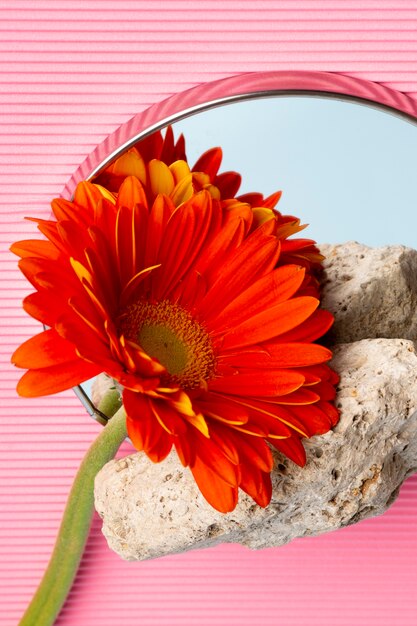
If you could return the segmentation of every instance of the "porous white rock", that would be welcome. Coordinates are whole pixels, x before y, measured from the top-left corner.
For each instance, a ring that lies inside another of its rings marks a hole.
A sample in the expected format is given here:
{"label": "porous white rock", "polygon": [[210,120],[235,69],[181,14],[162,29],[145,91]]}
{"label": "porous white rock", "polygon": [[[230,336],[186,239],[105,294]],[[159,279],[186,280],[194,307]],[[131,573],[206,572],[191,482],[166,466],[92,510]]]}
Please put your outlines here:
{"label": "porous white rock", "polygon": [[96,508],[103,519],[103,532],[111,548],[125,559],[134,560],[150,558],[214,545],[221,542],[240,543],[252,548],[279,546],[296,538],[330,531],[383,512],[393,502],[404,479],[417,469],[417,356],[412,342],[400,339],[372,339],[336,346],[333,367],[342,374],[337,402],[341,409],[341,419],[333,431],[305,442],[308,460],[306,468],[300,468],[277,453],[273,474],[273,494],[271,504],[263,510],[242,492],[236,510],[226,515],[218,513],[209,506],[199,492],[188,469],[183,468],[173,453],[161,464],[153,464],[142,453],[108,463],[96,477],[95,498]]}
{"label": "porous white rock", "polygon": [[415,339],[417,335],[417,251],[400,245],[373,248],[354,242],[335,245],[323,244],[319,248],[326,258],[323,264],[325,270],[322,279],[322,306],[335,314],[335,323],[331,332],[334,342],[350,342],[362,339],[379,337]]}

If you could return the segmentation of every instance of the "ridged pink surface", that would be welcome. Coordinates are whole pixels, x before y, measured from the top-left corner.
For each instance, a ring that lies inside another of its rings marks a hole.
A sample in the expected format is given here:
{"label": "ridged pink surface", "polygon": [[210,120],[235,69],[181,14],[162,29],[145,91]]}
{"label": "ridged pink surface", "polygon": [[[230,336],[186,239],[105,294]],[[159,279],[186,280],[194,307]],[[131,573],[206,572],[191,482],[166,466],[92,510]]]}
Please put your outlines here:
{"label": "ridged pink surface", "polygon": [[[1,275],[1,378],[2,402],[0,476],[0,626],[15,626],[34,590],[48,559],[72,478],[85,449],[101,427],[86,415],[72,392],[35,400],[17,399],[14,387],[20,373],[9,366],[9,355],[20,342],[39,331],[39,325],[21,312],[20,301],[30,290],[7,249],[12,241],[33,236],[33,224],[22,221],[25,215],[47,217],[51,198],[58,195],[92,149],[117,127],[152,104],[199,83],[249,71],[312,70],[339,72],[383,83],[417,97],[417,4],[416,0],[236,0],[116,0],[4,0],[0,5],[0,111]],[[392,509],[382,517],[330,535],[297,541],[283,548],[254,553],[234,545],[143,563],[125,563],[108,550],[96,518],[74,589],[57,623],[61,626],[170,626],[183,625],[238,626],[415,626],[417,622],[417,479],[409,479]]]}

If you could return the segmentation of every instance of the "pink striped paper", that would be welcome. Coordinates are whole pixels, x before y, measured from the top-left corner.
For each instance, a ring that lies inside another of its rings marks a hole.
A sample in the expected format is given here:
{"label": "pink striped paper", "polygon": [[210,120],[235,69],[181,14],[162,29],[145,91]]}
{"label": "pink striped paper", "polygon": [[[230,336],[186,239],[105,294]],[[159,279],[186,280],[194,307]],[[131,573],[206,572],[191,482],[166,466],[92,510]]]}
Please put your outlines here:
{"label": "pink striped paper", "polygon": [[[2,407],[0,477],[0,626],[15,626],[34,590],[48,559],[71,481],[82,454],[100,428],[84,412],[72,392],[35,400],[17,399],[14,387],[20,373],[9,366],[9,355],[19,343],[40,330],[38,324],[21,312],[20,301],[30,290],[7,249],[13,240],[33,236],[33,224],[22,220],[25,215],[47,217],[50,198],[59,195],[78,166],[107,135],[152,104],[198,84],[250,71],[307,70],[332,71],[379,82],[417,97],[417,4],[415,0],[256,0],[117,0],[3,0],[0,4],[0,181],[1,209],[0,248]],[[182,625],[235,626],[415,626],[417,622],[417,597],[414,590],[417,571],[417,481],[414,477],[406,482],[399,499],[386,515],[330,535],[297,541],[280,549],[254,553],[234,545],[143,563],[125,563],[108,550],[96,519],[73,591],[57,623],[61,626],[171,626]]]}

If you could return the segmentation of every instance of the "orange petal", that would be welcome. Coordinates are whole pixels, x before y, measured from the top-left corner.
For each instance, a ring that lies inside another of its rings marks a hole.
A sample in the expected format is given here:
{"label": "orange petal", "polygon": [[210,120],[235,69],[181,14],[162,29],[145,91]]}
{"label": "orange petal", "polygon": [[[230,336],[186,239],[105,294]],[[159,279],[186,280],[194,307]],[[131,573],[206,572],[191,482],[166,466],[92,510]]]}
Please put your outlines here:
{"label": "orange petal", "polygon": [[81,227],[78,222],[65,220],[57,223],[57,230],[62,242],[61,246],[65,252],[65,258],[72,256],[78,260],[82,260],[84,256],[84,248],[91,243],[88,234],[88,229]]}
{"label": "orange petal", "polygon": [[340,411],[332,404],[326,401],[316,403],[317,407],[321,409],[326,415],[330,420],[332,426],[334,426],[338,423],[340,416]]}
{"label": "orange petal", "polygon": [[180,461],[184,467],[191,465],[195,462],[195,452],[191,444],[191,441],[184,437],[180,438],[176,437],[173,442]]}
{"label": "orange petal", "polygon": [[52,210],[58,222],[63,220],[70,221],[82,222],[86,224],[91,221],[91,216],[86,208],[76,204],[73,202],[60,198],[56,198],[51,203]]}
{"label": "orange petal", "polygon": [[316,243],[314,240],[308,239],[294,238],[296,239],[287,239],[282,242],[283,248],[282,248],[286,253],[295,252],[299,252],[306,248],[313,248],[323,261],[324,256],[319,254],[318,248],[316,248]]}
{"label": "orange petal", "polygon": [[190,174],[187,176],[180,180],[176,185],[174,189],[171,193],[171,197],[173,204],[177,207],[181,204],[189,200],[193,195],[192,175]]}
{"label": "orange petal", "polygon": [[168,126],[163,141],[162,149],[160,155],[160,160],[164,161],[165,163],[169,164],[176,160],[186,160],[185,147],[185,140],[182,134],[178,137],[176,144],[174,138],[174,134],[171,126]]}
{"label": "orange petal", "polygon": [[206,296],[201,303],[201,309],[206,319],[217,314],[224,308],[226,303],[234,299],[251,285],[257,279],[270,272],[278,260],[280,244],[277,240],[269,235],[265,235],[265,227],[261,227],[246,239],[235,252],[231,254],[229,258],[224,258],[217,278]]}
{"label": "orange petal", "polygon": [[240,218],[244,224],[245,228],[245,236],[249,231],[253,222],[253,213],[251,208],[249,205],[241,203],[235,200],[231,200],[229,201],[224,201],[221,203],[224,210],[223,213],[223,219],[222,228],[226,227],[229,222],[235,220],[236,218]]}
{"label": "orange petal", "polygon": [[145,251],[144,264],[146,266],[155,265],[161,242],[163,233],[170,217],[175,210],[175,206],[170,198],[167,196],[160,194],[156,198],[152,206],[149,218],[148,229]]}
{"label": "orange petal", "polygon": [[264,200],[263,195],[260,193],[254,192],[250,192],[252,193],[242,194],[238,196],[238,200],[249,204],[253,206],[261,206]]}
{"label": "orange petal", "polygon": [[[72,272],[63,264],[59,263],[51,263],[49,259],[32,257],[27,257],[21,259],[18,263],[19,268],[23,274],[35,287],[39,287],[39,276],[49,276],[55,288],[60,284],[67,294],[68,283],[76,284],[71,276]],[[66,297],[60,292],[59,296],[63,299]]]}
{"label": "orange petal", "polygon": [[188,178],[191,182],[192,178],[191,172],[187,162],[183,160],[177,160],[169,165],[169,169],[174,176],[174,180],[176,185],[185,178]]}
{"label": "orange petal", "polygon": [[250,419],[251,423],[262,424],[263,428],[267,431],[267,436],[274,436],[274,438],[289,438],[292,434],[288,427],[296,430],[305,437],[307,434],[303,428],[301,423],[297,425],[296,420],[292,419],[292,414],[282,409],[282,406],[277,406],[276,397],[272,399],[260,399],[252,398],[235,398],[234,401],[246,408],[250,410]]}
{"label": "orange petal", "polygon": [[231,486],[226,483],[208,467],[197,457],[193,466],[190,468],[197,484],[202,494],[211,506],[223,513],[231,512],[236,506],[238,499],[238,490],[237,486]]}
{"label": "orange petal", "polygon": [[255,314],[287,300],[293,296],[299,288],[303,282],[305,274],[305,269],[295,265],[289,265],[277,269],[253,283],[250,287],[236,297],[231,303],[227,305],[213,321],[209,320],[208,324],[211,331],[222,330],[232,327]]}
{"label": "orange petal", "polygon": [[195,450],[196,456],[207,467],[223,481],[232,487],[237,485],[238,477],[238,469],[236,465],[232,463],[225,456],[220,448],[210,439],[208,439],[193,429],[189,434],[189,438],[192,438],[192,445]]}
{"label": "orange petal", "polygon": [[240,369],[241,367],[272,368],[288,368],[309,366],[322,363],[331,359],[332,355],[330,350],[318,344],[298,343],[265,343],[259,346],[259,351],[252,351],[245,353],[244,350],[230,357],[225,354],[222,362]]}
{"label": "orange petal", "polygon": [[54,292],[50,292],[42,290],[41,292],[36,292],[29,295],[23,300],[23,309],[31,316],[48,326],[53,326],[62,313],[66,306],[65,303],[59,302],[55,296]]}
{"label": "orange petal", "polygon": [[143,205],[137,204],[130,208],[126,206],[121,206],[117,213],[115,228],[116,234],[116,255],[119,272],[121,286],[124,287],[135,274],[143,268],[143,260],[146,241],[148,214],[147,210]]}
{"label": "orange petal", "polygon": [[163,429],[171,435],[184,435],[187,431],[187,426],[181,416],[170,406],[169,402],[153,400],[150,404],[151,410],[154,415]]}
{"label": "orange petal", "polygon": [[137,204],[141,204],[147,207],[147,200],[145,191],[142,184],[138,178],[134,176],[127,176],[124,180],[119,189],[116,204],[117,207],[125,206],[132,209]]}
{"label": "orange petal", "polygon": [[141,270],[132,277],[125,286],[120,296],[120,307],[123,308],[127,306],[131,300],[139,300],[139,295],[142,283],[149,274],[155,269],[160,267],[160,264],[151,266]]}
{"label": "orange petal", "polygon": [[192,169],[193,172],[204,172],[208,174],[211,180],[213,180],[219,169],[221,164],[222,158],[222,149],[219,147],[215,147],[203,153],[197,161]]}
{"label": "orange petal", "polygon": [[286,220],[284,222],[280,222],[276,232],[276,236],[281,239],[285,239],[293,234],[298,232],[304,229],[308,226],[306,225],[300,225],[300,219],[290,216],[286,216]]}
{"label": "orange petal", "polygon": [[311,365],[306,367],[298,368],[299,372],[306,376],[306,379],[311,377],[317,378],[316,382],[320,382],[320,380],[323,380],[331,382],[336,385],[338,381],[333,380],[333,371],[327,364],[321,363],[323,364]]}
{"label": "orange petal", "polygon": [[212,440],[222,452],[226,458],[230,460],[234,465],[239,465],[239,458],[238,451],[234,442],[231,441],[230,437],[226,436],[230,433],[230,429],[226,426],[224,427],[217,423],[210,423],[210,437]]}
{"label": "orange petal", "polygon": [[107,265],[107,257],[98,254],[96,248],[86,248],[84,254],[88,264],[88,268],[92,277],[94,277],[94,284],[97,286],[95,290],[99,299],[103,300],[104,307],[110,316],[115,315],[118,308],[119,294],[119,285],[117,280],[112,279],[114,272],[110,270]]}
{"label": "orange petal", "polygon": [[149,182],[152,192],[155,196],[159,194],[164,194],[169,196],[175,187],[175,182],[174,177],[168,166],[164,162],[154,159],[148,163],[149,178]]}
{"label": "orange petal", "polygon": [[104,320],[109,317],[109,313],[106,300],[103,289],[100,289],[101,285],[98,284],[97,277],[93,276],[86,266],[71,258],[70,261],[72,267],[78,278],[84,290],[102,318]]}
{"label": "orange petal", "polygon": [[244,370],[244,373],[212,379],[207,383],[210,390],[232,395],[249,396],[260,396],[264,397],[282,395],[288,394],[302,386],[304,382],[304,376],[294,371],[278,370]]}
{"label": "orange petal", "polygon": [[274,208],[279,201],[282,196],[282,191],[278,191],[273,193],[262,201],[262,206],[265,207],[270,208],[270,209]]}
{"label": "orange petal", "polygon": [[22,258],[29,257],[37,257],[54,261],[58,260],[62,255],[55,245],[48,241],[42,240],[26,240],[24,241],[19,241],[13,244],[10,248],[11,252]]}
{"label": "orange petal", "polygon": [[241,467],[241,480],[239,486],[244,491],[260,506],[264,508],[269,504],[272,494],[272,487],[270,473],[261,471],[256,468],[244,466]]}
{"label": "orange petal", "polygon": [[211,282],[211,276],[215,280],[223,269],[224,259],[229,258],[240,245],[242,243],[245,233],[245,225],[242,219],[237,217],[226,224],[201,252],[196,264],[196,270],[203,275],[206,280]]}
{"label": "orange petal", "polygon": [[253,217],[253,223],[252,227],[253,229],[257,228],[266,222],[270,220],[275,218],[275,214],[273,210],[269,208],[263,207],[257,207],[252,209]]}
{"label": "orange petal", "polygon": [[309,405],[297,407],[297,417],[305,426],[309,437],[320,434],[323,434],[329,431],[332,425],[331,421],[326,413],[319,406],[315,405]]}
{"label": "orange petal", "polygon": [[186,415],[185,418],[187,422],[197,429],[201,434],[207,438],[211,437],[210,436],[208,425],[205,418],[203,414],[199,413],[194,413],[191,415]]}
{"label": "orange petal", "polygon": [[328,401],[333,401],[336,395],[336,390],[333,384],[326,381],[322,381],[314,386],[314,391],[320,395],[321,400]]}
{"label": "orange petal", "polygon": [[270,444],[274,446],[278,450],[299,466],[303,467],[306,463],[306,454],[303,446],[300,440],[296,435],[290,438],[283,440],[269,440]]}
{"label": "orange petal", "polygon": [[[104,199],[103,199],[98,202],[94,216],[94,226],[101,235],[91,236],[91,226],[90,229],[90,236],[94,242],[98,236],[102,241],[102,246],[105,246],[107,249],[115,252],[115,227],[117,212],[116,206]],[[116,258],[110,260],[114,267]]]}
{"label": "orange petal", "polygon": [[[273,399],[274,404],[294,405],[299,406],[310,405],[320,400],[320,396],[312,390],[302,387],[291,393],[283,396],[278,396]],[[299,372],[302,373],[304,376],[304,372]]]}
{"label": "orange petal", "polygon": [[232,401],[226,397],[208,393],[202,398],[198,398],[197,404],[202,413],[210,417],[230,425],[241,425],[247,423],[249,416],[248,410]]}
{"label": "orange petal", "polygon": [[98,203],[103,197],[112,202],[115,202],[114,195],[103,187],[100,186],[87,181],[83,181],[77,184],[73,200],[74,203],[87,208],[91,211],[91,215],[94,215],[94,211]]}
{"label": "orange petal", "polygon": [[[152,429],[153,421],[153,417],[150,411],[149,404],[143,401],[143,406],[140,406],[140,412],[136,412],[136,404],[129,402],[129,397],[132,397],[134,393],[124,389],[123,402],[126,412],[126,423],[128,435],[134,446],[139,451],[143,451]],[[132,405],[135,408],[132,410]]]}
{"label": "orange petal", "polygon": [[272,307],[249,318],[230,331],[224,336],[223,349],[248,346],[266,341],[278,336],[296,327],[306,320],[315,311],[319,304],[319,300],[308,296],[303,297],[297,297]]}
{"label": "orange petal", "polygon": [[222,198],[234,198],[239,190],[241,183],[241,176],[237,172],[229,171],[216,176],[214,180],[214,183],[219,190]]}
{"label": "orange petal", "polygon": [[[168,438],[172,440],[168,434],[162,427],[151,410],[151,400],[144,394],[135,392],[125,389],[123,393],[123,404],[126,411],[127,418],[126,423],[129,437],[137,450],[155,450],[158,443]],[[163,448],[166,445],[162,444]]]}
{"label": "orange petal", "polygon": [[204,277],[199,272],[191,270],[188,274],[177,286],[171,293],[171,300],[175,302],[184,309],[191,311],[198,306],[199,301],[203,298],[207,291],[207,283]]}
{"label": "orange petal", "polygon": [[164,232],[158,256],[158,262],[162,264],[164,270],[153,294],[157,299],[165,299],[170,289],[178,283],[198,255],[200,250],[205,244],[205,239],[209,231],[213,211],[211,197],[207,192],[202,191],[174,211],[167,224]]}
{"label": "orange petal", "polygon": [[115,160],[107,169],[112,173],[116,175],[124,178],[128,176],[133,176],[139,179],[143,184],[147,183],[146,167],[145,162],[140,153],[136,148],[132,148]]}
{"label": "orange petal", "polygon": [[36,223],[37,223],[38,230],[51,242],[60,250],[63,248],[62,242],[58,233],[57,228],[58,223],[54,221],[45,220],[34,218],[25,218]]}
{"label": "orange petal", "polygon": [[154,463],[158,463],[162,461],[167,457],[171,450],[173,445],[173,438],[168,436],[162,436],[158,441],[153,447],[149,447],[146,449],[146,453],[149,459]]}
{"label": "orange petal", "polygon": [[114,338],[114,343],[119,342],[122,354],[122,361],[125,365],[125,370],[137,375],[139,379],[145,379],[157,378],[166,371],[163,365],[161,365],[159,361],[151,357],[140,348],[140,346],[130,341],[126,341],[124,336],[122,335],[118,338]]}
{"label": "orange petal", "polygon": [[[156,131],[137,142],[133,148],[137,153],[141,155],[144,161],[149,161],[153,158],[161,159],[162,150],[164,149],[165,140],[162,136],[161,131]],[[168,126],[166,135],[168,144],[167,148],[172,148],[173,142],[173,133],[170,132]]]}
{"label": "orange petal", "polygon": [[88,363],[79,358],[73,361],[40,369],[32,369],[25,373],[18,383],[17,388],[19,395],[26,397],[35,397],[53,394],[67,390],[98,375],[102,370],[96,365]]}
{"label": "orange petal", "polygon": [[73,344],[85,360],[101,364],[103,370],[107,367],[107,363],[115,360],[110,349],[110,344],[103,323],[96,325],[88,309],[84,308],[82,304],[70,301],[70,309],[67,311],[56,321],[55,328],[59,335]]}
{"label": "orange petal", "polygon": [[332,327],[334,320],[334,316],[329,311],[322,309],[317,309],[308,319],[298,326],[279,336],[278,340],[285,343],[292,342],[312,342],[323,336]]}
{"label": "orange petal", "polygon": [[265,472],[270,472],[273,467],[273,459],[270,448],[262,438],[254,437],[243,434],[233,429],[227,435],[230,440],[235,443],[241,465],[248,467],[254,466]]}
{"label": "orange petal", "polygon": [[14,353],[11,358],[12,363],[18,367],[38,369],[73,361],[77,358],[74,345],[59,336],[55,329],[50,329],[32,337],[21,345]]}

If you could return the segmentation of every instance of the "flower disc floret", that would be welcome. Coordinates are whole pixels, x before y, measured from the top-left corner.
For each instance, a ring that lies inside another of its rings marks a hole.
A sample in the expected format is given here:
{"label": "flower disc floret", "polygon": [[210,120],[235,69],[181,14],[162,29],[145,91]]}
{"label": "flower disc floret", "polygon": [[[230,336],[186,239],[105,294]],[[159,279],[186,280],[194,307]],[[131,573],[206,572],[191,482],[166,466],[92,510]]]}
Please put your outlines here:
{"label": "flower disc floret", "polygon": [[166,300],[154,303],[143,300],[136,303],[130,304],[121,314],[118,321],[119,332],[132,342],[137,344],[150,356],[156,359],[166,368],[167,372],[162,378],[162,384],[167,385],[176,385],[185,390],[189,390],[201,386],[212,377],[215,370],[216,361],[209,334],[187,311],[176,304]]}

